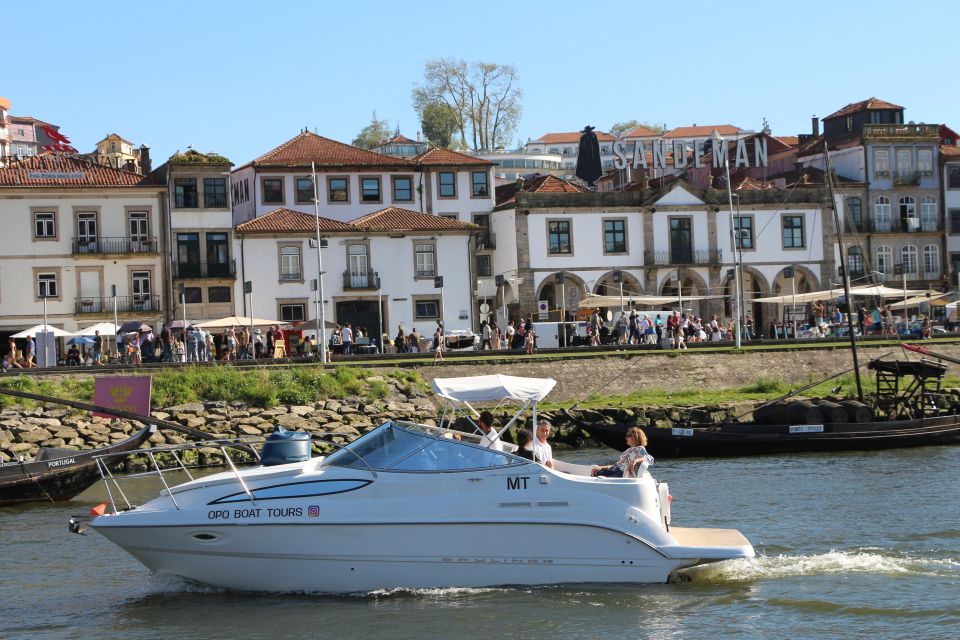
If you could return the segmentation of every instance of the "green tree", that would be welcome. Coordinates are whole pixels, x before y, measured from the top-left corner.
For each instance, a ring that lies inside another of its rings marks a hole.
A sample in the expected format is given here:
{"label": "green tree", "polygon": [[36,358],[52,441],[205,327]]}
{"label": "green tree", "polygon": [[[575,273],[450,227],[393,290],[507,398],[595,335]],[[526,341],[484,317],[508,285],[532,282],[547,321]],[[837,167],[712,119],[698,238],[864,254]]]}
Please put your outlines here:
{"label": "green tree", "polygon": [[615,123],[610,129],[610,134],[616,137],[619,137],[633,129],[639,126],[643,126],[657,133],[661,133],[663,127],[656,125],[640,121],[633,119],[622,122]]}
{"label": "green tree", "polygon": [[368,149],[375,147],[389,139],[392,135],[388,120],[378,120],[376,110],[374,110],[372,116],[370,124],[363,128],[352,141],[353,145],[361,148]]}
{"label": "green tree", "polygon": [[446,148],[450,147],[454,135],[459,129],[460,124],[457,115],[450,106],[442,102],[425,104],[420,113],[421,117],[421,130],[429,142],[435,146]]}
{"label": "green tree", "polygon": [[469,146],[475,149],[493,149],[507,144],[516,128],[522,111],[520,100],[522,94],[516,69],[513,65],[448,59],[435,59],[427,62],[424,71],[424,83],[414,86],[413,95],[414,106],[423,120],[423,111],[427,106],[439,103],[446,104],[456,117],[461,147]]}

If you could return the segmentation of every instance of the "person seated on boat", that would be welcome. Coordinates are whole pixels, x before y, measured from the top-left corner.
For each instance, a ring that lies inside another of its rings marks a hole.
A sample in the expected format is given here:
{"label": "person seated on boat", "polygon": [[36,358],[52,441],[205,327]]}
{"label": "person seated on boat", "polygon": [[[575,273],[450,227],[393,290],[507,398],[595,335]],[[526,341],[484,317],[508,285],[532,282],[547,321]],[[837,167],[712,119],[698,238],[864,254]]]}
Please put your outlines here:
{"label": "person seated on boat", "polygon": [[628,447],[621,455],[616,464],[604,466],[599,465],[592,468],[591,475],[595,477],[635,477],[639,468],[644,461],[652,464],[654,460],[645,448],[647,441],[645,433],[639,427],[632,427],[627,431],[626,440]]}
{"label": "person seated on boat", "polygon": [[533,436],[531,431],[527,429],[520,429],[517,433],[517,442],[518,448],[515,454],[528,460],[533,460],[533,455],[532,446]]}
{"label": "person seated on boat", "polygon": [[479,442],[480,446],[486,447],[498,451],[503,451],[503,444],[496,429],[493,426],[494,418],[490,411],[484,410],[479,414],[478,424],[483,434]]}
{"label": "person seated on boat", "polygon": [[538,424],[536,431],[536,442],[531,444],[532,450],[535,450],[536,460],[548,468],[554,468],[552,452],[552,448],[547,439],[548,439],[552,426],[547,420],[541,420]]}

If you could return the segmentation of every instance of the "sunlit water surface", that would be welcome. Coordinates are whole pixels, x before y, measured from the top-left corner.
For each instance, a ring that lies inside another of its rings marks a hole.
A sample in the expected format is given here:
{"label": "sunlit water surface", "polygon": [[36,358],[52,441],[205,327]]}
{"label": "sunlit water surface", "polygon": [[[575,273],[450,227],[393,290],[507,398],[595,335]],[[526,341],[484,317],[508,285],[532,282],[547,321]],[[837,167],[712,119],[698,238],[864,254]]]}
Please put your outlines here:
{"label": "sunlit water surface", "polygon": [[[760,557],[686,570],[682,582],[662,585],[481,589],[404,590],[339,596],[243,594],[210,589],[175,578],[150,575],[144,567],[95,533],[81,537],[66,532],[67,517],[103,500],[101,487],[95,487],[72,503],[0,509],[0,537],[3,561],[0,571],[0,639],[122,638],[132,640],[183,638],[240,639],[319,638],[403,639],[408,638],[540,638],[581,640],[623,638],[960,638],[960,446],[886,452],[706,460],[661,461],[653,469],[655,476],[670,483],[675,524],[686,526],[737,527],[756,545]],[[607,461],[615,457],[610,450],[584,450],[564,456],[573,462]],[[128,489],[141,501],[155,493],[155,487],[139,479]],[[511,540],[491,541],[509,549]]]}

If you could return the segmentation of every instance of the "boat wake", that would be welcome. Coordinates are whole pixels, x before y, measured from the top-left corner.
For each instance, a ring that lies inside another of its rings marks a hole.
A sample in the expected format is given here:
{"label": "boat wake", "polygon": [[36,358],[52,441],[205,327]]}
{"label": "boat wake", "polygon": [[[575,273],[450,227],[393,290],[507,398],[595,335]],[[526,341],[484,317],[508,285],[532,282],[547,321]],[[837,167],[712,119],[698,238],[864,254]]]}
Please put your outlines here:
{"label": "boat wake", "polygon": [[850,574],[934,576],[955,576],[960,567],[960,559],[942,559],[911,556],[876,548],[862,548],[848,551],[832,550],[824,554],[806,555],[781,555],[732,560],[694,567],[677,572],[675,577],[678,582],[709,583],[744,582],[773,578]]}

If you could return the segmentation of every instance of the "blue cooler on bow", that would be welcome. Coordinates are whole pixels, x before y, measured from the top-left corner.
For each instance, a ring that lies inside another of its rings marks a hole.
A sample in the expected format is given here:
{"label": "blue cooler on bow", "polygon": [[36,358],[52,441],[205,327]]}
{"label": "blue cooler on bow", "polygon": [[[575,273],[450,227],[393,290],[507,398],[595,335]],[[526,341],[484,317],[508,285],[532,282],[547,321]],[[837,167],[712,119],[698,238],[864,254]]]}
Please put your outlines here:
{"label": "blue cooler on bow", "polygon": [[274,432],[268,436],[261,452],[261,466],[271,466],[306,461],[311,457],[311,435],[307,433],[287,430],[280,426],[276,426]]}

